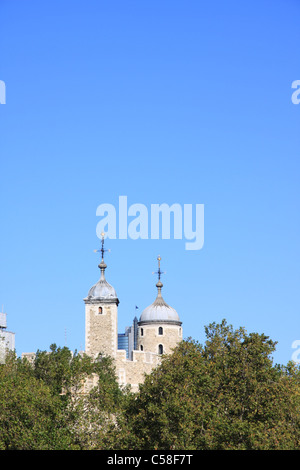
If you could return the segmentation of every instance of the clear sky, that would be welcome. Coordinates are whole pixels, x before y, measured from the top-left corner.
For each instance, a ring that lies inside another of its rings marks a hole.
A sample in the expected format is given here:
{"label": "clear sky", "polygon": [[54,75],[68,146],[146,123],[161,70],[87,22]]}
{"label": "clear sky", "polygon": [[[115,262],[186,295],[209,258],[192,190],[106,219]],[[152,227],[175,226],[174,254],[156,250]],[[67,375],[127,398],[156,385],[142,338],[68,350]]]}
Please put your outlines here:
{"label": "clear sky", "polygon": [[292,358],[292,342],[300,340],[299,263],[299,244],[300,106],[292,103],[292,82],[300,79],[300,0],[203,1],[162,0],[62,0],[0,0],[0,78],[6,85],[6,103],[0,105],[0,189],[1,195],[0,302],[7,314],[8,329],[16,333],[16,353],[48,349],[51,343],[79,350],[84,348],[84,297],[99,277],[99,256],[93,252],[101,245],[96,235],[97,207],[104,203],[113,204],[118,211],[118,196],[127,195],[129,205],[140,202],[150,209],[151,204],[204,204],[204,247],[197,251],[185,250],[185,240],[119,240],[106,240],[107,279],[116,289],[119,299],[119,333],[132,322],[133,317],[154,301],[156,294],[156,256],[161,254],[165,300],[178,312],[183,323],[184,336],[205,342],[204,326],[225,319],[236,328],[243,326],[249,332],[264,333],[278,343],[274,361],[285,364]]}

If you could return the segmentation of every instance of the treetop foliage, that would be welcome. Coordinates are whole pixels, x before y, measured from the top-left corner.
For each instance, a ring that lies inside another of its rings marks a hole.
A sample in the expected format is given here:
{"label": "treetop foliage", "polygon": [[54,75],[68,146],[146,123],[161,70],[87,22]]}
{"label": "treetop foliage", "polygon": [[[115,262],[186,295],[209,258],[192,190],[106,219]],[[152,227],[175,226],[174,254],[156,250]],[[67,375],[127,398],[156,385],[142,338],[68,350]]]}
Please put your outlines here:
{"label": "treetop foliage", "polygon": [[[300,378],[299,367],[290,361],[286,366],[273,364],[272,356],[277,344],[263,334],[253,333],[248,334],[242,327],[236,330],[224,320],[219,324],[212,323],[205,328],[206,340],[204,346],[191,338],[181,342],[170,355],[164,356],[160,365],[146,376],[137,393],[132,393],[128,388],[122,389],[118,386],[113,359],[100,355],[95,362],[88,355],[72,354],[70,350],[51,345],[50,352],[37,351],[34,364],[10,354],[5,364],[0,366],[0,449],[160,449],[164,450],[225,449],[253,450],[264,449],[300,449]],[[83,385],[90,382],[94,385],[83,393]]]}

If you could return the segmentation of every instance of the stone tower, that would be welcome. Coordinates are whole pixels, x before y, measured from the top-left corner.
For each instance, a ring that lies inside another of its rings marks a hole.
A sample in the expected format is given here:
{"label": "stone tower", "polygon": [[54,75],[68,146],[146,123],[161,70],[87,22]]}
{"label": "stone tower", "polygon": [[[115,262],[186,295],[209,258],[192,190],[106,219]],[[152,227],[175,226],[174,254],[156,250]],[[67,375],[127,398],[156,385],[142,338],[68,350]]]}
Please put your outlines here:
{"label": "stone tower", "polygon": [[104,261],[104,234],[102,234],[102,245],[100,250],[95,250],[101,252],[102,256],[101,262],[98,266],[101,272],[100,279],[89,291],[87,296],[84,300],[85,304],[85,349],[87,354],[95,358],[101,353],[112,357],[116,357],[118,345],[118,332],[117,328],[118,308],[119,301],[115,289],[105,280],[105,270],[107,266]]}
{"label": "stone tower", "polygon": [[[117,379],[120,386],[129,385],[134,393],[138,390],[139,384],[143,383],[145,376],[161,363],[162,355],[170,353],[182,339],[182,325],[178,313],[164,301],[161,292],[163,285],[161,281],[160,256],[158,258],[158,281],[156,285],[158,291],[156,299],[150,306],[143,310],[139,320],[135,318],[131,327],[127,327],[124,334],[118,334],[118,307],[119,301],[115,289],[106,281],[105,274],[106,265],[104,261],[104,233],[102,236],[102,245],[100,250],[95,250],[102,253],[102,258],[99,266],[101,273],[99,281],[90,289],[87,296],[84,300],[85,304],[85,353],[95,359],[101,354],[111,357],[114,361]],[[86,390],[95,385],[98,377],[94,376],[85,384]]]}
{"label": "stone tower", "polygon": [[139,351],[151,352],[158,355],[171,353],[173,348],[182,340],[182,322],[181,322],[177,312],[164,301],[161,292],[163,285],[161,281],[161,276],[160,263],[161,259],[159,255],[158,260],[158,281],[156,285],[157,289],[158,289],[157,296],[154,302],[142,312],[138,324],[138,340],[137,342]]}

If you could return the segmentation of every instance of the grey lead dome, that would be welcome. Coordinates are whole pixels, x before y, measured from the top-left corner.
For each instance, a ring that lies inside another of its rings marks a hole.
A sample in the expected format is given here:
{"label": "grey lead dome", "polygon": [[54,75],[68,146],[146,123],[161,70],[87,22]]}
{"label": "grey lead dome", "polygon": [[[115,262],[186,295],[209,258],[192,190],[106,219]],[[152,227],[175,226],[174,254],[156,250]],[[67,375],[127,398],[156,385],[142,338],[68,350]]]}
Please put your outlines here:
{"label": "grey lead dome", "polygon": [[106,281],[105,276],[105,270],[107,266],[104,262],[103,257],[99,267],[101,271],[101,276],[99,280],[96,284],[91,287],[86,298],[84,299],[87,303],[91,302],[92,303],[100,300],[105,302],[108,301],[115,301],[119,303],[115,289]]}
{"label": "grey lead dome", "polygon": [[87,298],[88,300],[97,299],[102,300],[100,299],[109,300],[117,299],[117,295],[115,289],[104,279],[100,279],[95,285],[91,287],[88,293]]}
{"label": "grey lead dome", "polygon": [[139,322],[140,324],[144,323],[153,322],[160,323],[162,322],[173,323],[181,325],[181,322],[178,314],[175,309],[169,306],[164,300],[161,294],[161,289],[163,286],[160,279],[156,285],[158,289],[158,293],[156,299],[151,305],[144,309],[140,317]]}

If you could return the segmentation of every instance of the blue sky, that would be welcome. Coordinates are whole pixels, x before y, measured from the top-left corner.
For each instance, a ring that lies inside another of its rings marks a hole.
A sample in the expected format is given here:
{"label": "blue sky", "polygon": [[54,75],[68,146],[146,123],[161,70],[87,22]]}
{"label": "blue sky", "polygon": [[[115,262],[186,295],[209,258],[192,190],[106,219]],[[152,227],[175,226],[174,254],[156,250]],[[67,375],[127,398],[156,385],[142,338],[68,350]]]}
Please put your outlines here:
{"label": "blue sky", "polygon": [[185,251],[185,240],[106,240],[107,279],[116,289],[119,299],[119,333],[132,322],[137,304],[139,313],[155,299],[156,256],[161,254],[165,300],[177,310],[183,323],[184,336],[205,342],[204,326],[225,319],[235,327],[266,334],[278,343],[274,361],[286,364],[291,358],[293,341],[300,339],[299,264],[299,202],[300,106],[292,103],[292,82],[300,79],[299,53],[300,35],[299,23],[300,5],[298,0],[220,1],[181,0],[43,1],[1,0],[0,75],[6,86],[6,105],[0,105],[0,189],[1,193],[0,302],[7,314],[8,329],[15,332],[17,353],[48,349],[51,343],[79,350],[84,348],[84,297],[99,277],[98,256],[92,251],[101,245],[96,233],[96,208],[103,203],[113,204],[118,209],[118,196],[127,195],[129,205],[140,202],[150,209],[151,204],[205,204],[204,247],[198,251]]}

